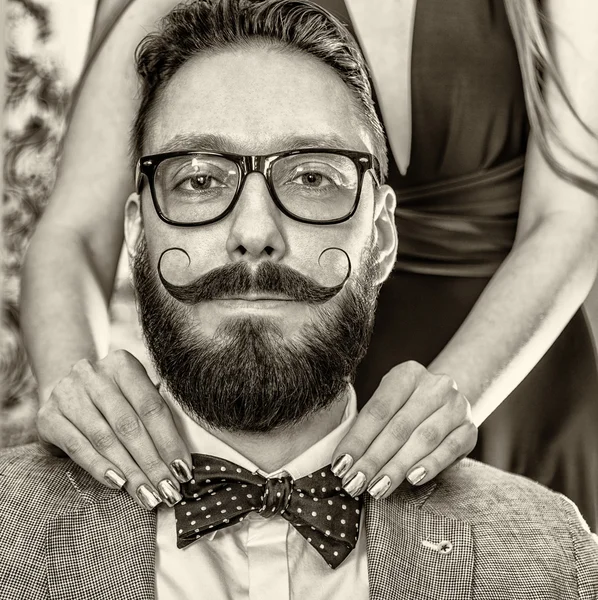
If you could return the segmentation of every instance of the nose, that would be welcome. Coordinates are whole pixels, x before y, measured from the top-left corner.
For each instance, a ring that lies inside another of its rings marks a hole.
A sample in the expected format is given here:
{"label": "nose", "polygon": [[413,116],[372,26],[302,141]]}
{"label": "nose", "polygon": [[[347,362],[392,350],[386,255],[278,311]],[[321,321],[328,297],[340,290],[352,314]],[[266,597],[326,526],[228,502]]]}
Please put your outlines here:
{"label": "nose", "polygon": [[278,261],[283,257],[286,251],[286,245],[281,228],[282,214],[272,200],[265,179],[261,173],[250,173],[247,177],[236,205],[232,213],[232,225],[227,241],[227,252],[234,261],[242,260],[257,262],[264,259]]}

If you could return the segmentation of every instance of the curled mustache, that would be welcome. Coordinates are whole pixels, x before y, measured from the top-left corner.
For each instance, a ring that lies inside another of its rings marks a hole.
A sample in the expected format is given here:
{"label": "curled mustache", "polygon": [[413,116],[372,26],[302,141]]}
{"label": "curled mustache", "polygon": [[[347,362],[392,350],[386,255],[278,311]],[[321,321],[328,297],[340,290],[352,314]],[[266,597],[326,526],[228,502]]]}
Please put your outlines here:
{"label": "curled mustache", "polygon": [[158,273],[161,283],[169,294],[180,302],[193,305],[203,301],[222,299],[253,293],[282,295],[292,300],[314,304],[324,303],[338,294],[342,289],[349,278],[352,270],[350,258],[346,252],[340,248],[327,248],[320,256],[332,249],[341,251],[346,257],[348,264],[348,273],[340,284],[328,287],[320,285],[314,280],[287,266],[266,261],[253,270],[244,262],[233,263],[212,270],[186,285],[175,285],[167,281],[162,274],[161,263],[165,254],[172,250],[180,250],[188,256],[185,250],[178,248],[170,248],[162,253],[158,262]]}

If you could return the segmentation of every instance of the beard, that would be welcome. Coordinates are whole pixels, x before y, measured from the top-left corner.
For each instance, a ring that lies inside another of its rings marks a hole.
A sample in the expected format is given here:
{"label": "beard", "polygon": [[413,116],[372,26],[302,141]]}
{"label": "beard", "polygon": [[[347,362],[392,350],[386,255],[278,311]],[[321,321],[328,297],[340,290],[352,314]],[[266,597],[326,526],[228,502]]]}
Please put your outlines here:
{"label": "beard", "polygon": [[[255,432],[269,432],[295,425],[317,412],[331,406],[353,381],[357,366],[365,354],[371,334],[379,286],[375,284],[378,274],[378,249],[372,241],[362,254],[360,273],[348,281],[336,298],[336,305],[313,300],[315,316],[292,340],[285,339],[279,328],[268,319],[252,316],[233,318],[223,323],[211,338],[200,333],[189,308],[168,295],[150,265],[145,238],[141,237],[132,266],[132,271],[139,315],[147,347],[158,374],[175,400],[198,422],[221,430]],[[260,284],[253,287],[253,291],[266,293],[274,289],[291,297],[301,293],[303,275],[296,272],[293,278],[287,278],[288,268],[270,262],[260,265],[268,272],[266,277],[254,273],[242,262],[236,268]],[[230,282],[231,270],[229,265],[208,274],[212,286],[217,289],[218,277],[222,279],[221,287],[233,295]],[[279,267],[283,276],[276,279]]]}

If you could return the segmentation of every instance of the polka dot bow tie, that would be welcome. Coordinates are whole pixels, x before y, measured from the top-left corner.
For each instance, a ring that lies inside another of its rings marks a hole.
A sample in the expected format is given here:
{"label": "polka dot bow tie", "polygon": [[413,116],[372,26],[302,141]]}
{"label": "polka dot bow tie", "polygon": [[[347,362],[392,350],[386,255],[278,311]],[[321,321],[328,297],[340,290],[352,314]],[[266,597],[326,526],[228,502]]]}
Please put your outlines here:
{"label": "polka dot bow tie", "polygon": [[179,548],[183,548],[201,538],[208,533],[222,529],[243,521],[250,512],[258,512],[264,519],[279,515],[290,523],[320,554],[331,568],[337,568],[354,548],[358,538],[362,497],[353,498],[341,490],[340,481],[327,467],[295,481],[289,476],[267,479],[226,460],[208,455],[193,454],[193,480],[182,485],[183,500],[175,506]]}

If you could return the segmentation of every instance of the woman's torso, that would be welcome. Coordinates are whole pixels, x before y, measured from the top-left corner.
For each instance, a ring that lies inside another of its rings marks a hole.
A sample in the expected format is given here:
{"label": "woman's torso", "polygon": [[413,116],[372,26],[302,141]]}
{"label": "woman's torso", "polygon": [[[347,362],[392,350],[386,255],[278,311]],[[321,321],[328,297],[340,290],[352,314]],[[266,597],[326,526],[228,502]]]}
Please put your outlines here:
{"label": "woman's torso", "polygon": [[[518,57],[503,0],[420,0],[416,3],[411,60],[412,145],[409,167],[405,175],[401,175],[390,152],[388,183],[398,192],[396,219],[399,236],[399,248],[396,270],[422,274],[463,277],[490,277],[507,255],[514,242],[523,176],[523,163],[529,129]],[[318,4],[336,14],[354,32],[345,0],[318,0]],[[388,135],[402,135],[390,130]]]}
{"label": "woman's torso", "polygon": [[[370,349],[357,374],[356,388],[361,407],[372,396],[381,378],[394,366],[409,359],[428,365],[451,339],[470,312],[494,272],[506,258],[514,242],[520,203],[528,126],[521,74],[503,0],[419,0],[416,11],[412,56],[412,102],[413,130],[411,160],[406,176],[401,176],[393,163],[388,180],[397,192],[396,222],[399,235],[399,252],[395,271],[381,290]],[[592,339],[583,314],[579,311],[531,373],[483,424],[473,456],[495,466],[530,477],[572,498],[594,529],[598,524],[598,442],[594,431],[598,413],[598,375]]]}
{"label": "woman's torso", "polygon": [[391,176],[392,185],[399,191],[416,186],[446,181],[494,168],[523,155],[525,151],[528,129],[523,89],[517,55],[506,13],[503,0],[421,0],[417,3],[412,46],[412,107],[413,129],[411,161],[406,177]]}
{"label": "woman's torso", "polygon": [[412,111],[413,127],[411,161],[406,175],[401,177],[392,161],[388,180],[397,192],[397,224],[400,239],[397,269],[422,274],[464,277],[490,277],[511,250],[515,235],[523,175],[523,163],[529,129],[518,59],[503,0],[420,0],[417,4],[414,27],[412,54]]}

